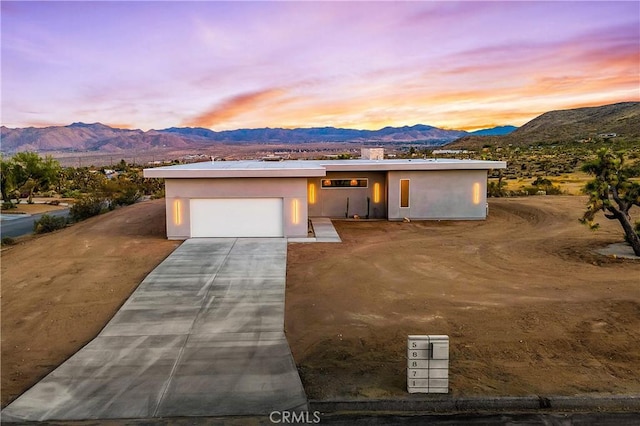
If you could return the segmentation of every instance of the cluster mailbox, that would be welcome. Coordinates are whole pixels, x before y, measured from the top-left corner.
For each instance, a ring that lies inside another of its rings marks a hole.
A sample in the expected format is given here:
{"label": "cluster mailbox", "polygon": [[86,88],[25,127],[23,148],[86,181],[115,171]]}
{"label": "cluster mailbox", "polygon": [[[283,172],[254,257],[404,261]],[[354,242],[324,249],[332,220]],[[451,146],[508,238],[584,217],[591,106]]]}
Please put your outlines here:
{"label": "cluster mailbox", "polygon": [[409,393],[448,393],[449,341],[449,336],[445,335],[409,335],[407,342],[407,356],[408,360],[407,377],[407,388]]}

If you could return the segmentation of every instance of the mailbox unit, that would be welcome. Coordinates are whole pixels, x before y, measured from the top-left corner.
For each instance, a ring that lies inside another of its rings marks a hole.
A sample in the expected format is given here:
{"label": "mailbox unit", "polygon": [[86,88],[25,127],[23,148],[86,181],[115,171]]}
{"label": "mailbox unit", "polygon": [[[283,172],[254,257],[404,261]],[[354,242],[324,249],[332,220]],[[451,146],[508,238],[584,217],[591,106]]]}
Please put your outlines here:
{"label": "mailbox unit", "polygon": [[407,376],[407,388],[409,393],[448,393],[449,344],[449,336],[445,335],[409,335],[407,342],[407,357],[408,361]]}

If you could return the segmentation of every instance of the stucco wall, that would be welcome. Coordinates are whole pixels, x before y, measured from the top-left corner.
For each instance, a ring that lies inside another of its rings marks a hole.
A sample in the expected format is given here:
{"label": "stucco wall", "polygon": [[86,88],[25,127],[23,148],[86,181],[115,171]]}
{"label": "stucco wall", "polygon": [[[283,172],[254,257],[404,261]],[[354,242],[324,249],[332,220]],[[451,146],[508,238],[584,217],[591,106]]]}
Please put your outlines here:
{"label": "stucco wall", "polygon": [[[388,176],[388,219],[397,220],[406,217],[414,219],[486,219],[486,192],[487,170],[453,170],[451,171],[389,171]],[[405,208],[400,207],[400,179],[410,179],[409,202],[409,207]]]}
{"label": "stucco wall", "polygon": [[[167,225],[167,235],[169,239],[185,239],[190,237],[190,221],[189,200],[196,198],[283,198],[283,229],[286,237],[306,237],[308,228],[307,199],[307,178],[230,178],[228,179],[165,179],[165,186]],[[298,200],[298,224],[293,224],[293,216],[294,200]],[[175,220],[177,214],[180,220]]]}
{"label": "stucco wall", "polygon": [[[365,219],[367,212],[367,196],[370,200],[369,211],[369,218],[386,218],[386,172],[367,172],[355,171],[353,172],[328,172],[324,178],[310,178],[307,183],[315,185],[316,198],[315,203],[309,202],[309,216],[343,218],[345,217],[347,201],[349,197],[349,218],[356,214]],[[364,188],[322,188],[322,179],[368,179],[368,186]],[[377,182],[379,186],[380,196],[377,204],[374,199],[374,187]]]}

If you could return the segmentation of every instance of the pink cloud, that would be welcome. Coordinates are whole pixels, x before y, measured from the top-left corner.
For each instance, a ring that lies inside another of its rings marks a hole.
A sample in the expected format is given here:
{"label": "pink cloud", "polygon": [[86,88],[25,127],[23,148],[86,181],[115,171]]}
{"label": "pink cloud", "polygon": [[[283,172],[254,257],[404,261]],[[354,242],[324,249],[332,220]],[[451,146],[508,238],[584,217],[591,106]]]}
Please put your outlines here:
{"label": "pink cloud", "polygon": [[197,116],[185,121],[185,125],[190,126],[210,128],[233,118],[251,111],[255,111],[258,107],[266,102],[280,97],[284,95],[285,91],[279,88],[272,88],[258,91],[240,94],[225,100],[215,105]]}

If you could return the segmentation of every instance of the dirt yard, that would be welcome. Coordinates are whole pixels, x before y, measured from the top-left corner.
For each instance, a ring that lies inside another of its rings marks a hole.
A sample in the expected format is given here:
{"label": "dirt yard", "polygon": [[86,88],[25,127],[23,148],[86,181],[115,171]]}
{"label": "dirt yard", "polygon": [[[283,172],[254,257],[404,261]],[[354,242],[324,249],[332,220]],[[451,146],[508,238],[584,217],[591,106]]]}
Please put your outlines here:
{"label": "dirt yard", "polygon": [[[590,249],[622,240],[618,225],[602,219],[603,229],[593,233],[577,222],[585,199],[574,197],[533,197],[525,199],[491,199],[489,220],[480,222],[334,222],[345,243],[289,244],[286,324],[287,334],[310,398],[405,396],[405,342],[407,334],[449,334],[451,338],[451,388],[454,395],[573,394],[591,392],[639,393],[640,385],[640,262],[595,256]],[[143,278],[179,244],[165,239],[163,199],[123,208],[50,234],[30,239],[2,250],[1,398],[3,407],[91,340],[112,316]]]}
{"label": "dirt yard", "polygon": [[640,393],[640,261],[615,259],[593,254],[592,249],[623,239],[618,223],[601,218],[602,229],[593,233],[578,221],[586,199],[578,196],[490,199],[490,216],[487,221],[459,222],[416,222],[407,223],[334,221],[344,244],[289,244],[285,328],[309,398],[356,397],[392,397],[406,395],[406,339],[408,334],[448,334],[451,340],[450,388],[453,395],[551,395],[596,393]]}
{"label": "dirt yard", "polygon": [[177,246],[178,242],[166,240],[164,220],[164,199],[138,204],[102,215],[57,232],[27,239],[14,246],[1,249],[1,399],[3,407],[51,371],[96,336],[103,327],[147,274]]}

